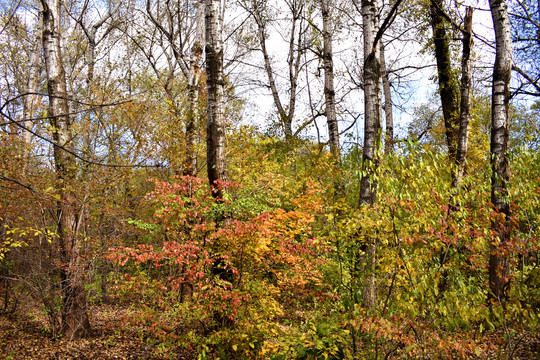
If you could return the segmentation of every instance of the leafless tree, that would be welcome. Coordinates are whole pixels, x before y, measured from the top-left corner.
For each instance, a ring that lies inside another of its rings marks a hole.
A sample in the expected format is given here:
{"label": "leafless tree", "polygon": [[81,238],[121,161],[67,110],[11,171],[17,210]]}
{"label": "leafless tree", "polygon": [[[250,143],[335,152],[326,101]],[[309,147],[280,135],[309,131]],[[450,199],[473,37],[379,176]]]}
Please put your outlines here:
{"label": "leafless tree", "polygon": [[303,60],[306,50],[306,33],[309,28],[309,24],[305,19],[304,13],[306,9],[306,0],[285,0],[283,4],[287,9],[286,15],[289,23],[286,32],[281,35],[288,43],[287,52],[287,73],[285,91],[288,95],[287,103],[283,99],[283,91],[278,84],[276,77],[279,72],[275,69],[268,43],[270,32],[269,28],[273,21],[271,8],[277,4],[262,0],[245,0],[240,2],[241,6],[248,12],[255,23],[260,48],[259,49],[263,56],[264,67],[268,80],[267,85],[271,93],[287,142],[297,135],[293,128],[298,97],[299,77],[306,64]]}

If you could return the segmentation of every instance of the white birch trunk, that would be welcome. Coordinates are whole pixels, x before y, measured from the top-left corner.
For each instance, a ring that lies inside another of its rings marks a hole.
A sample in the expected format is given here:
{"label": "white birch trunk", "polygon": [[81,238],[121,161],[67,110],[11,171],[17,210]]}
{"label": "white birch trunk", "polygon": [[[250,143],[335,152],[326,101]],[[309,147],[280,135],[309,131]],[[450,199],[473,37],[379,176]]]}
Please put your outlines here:
{"label": "white birch trunk", "polygon": [[375,36],[378,30],[378,12],[376,0],[362,0],[362,7],[363,26],[364,36],[364,110],[365,114],[363,160],[363,169],[364,175],[362,176],[360,194],[360,204],[373,204],[375,198],[376,188],[376,182],[372,179],[375,170],[378,165],[378,153],[381,141],[380,101],[379,97],[380,91],[380,80],[379,47],[374,45]]}
{"label": "white birch trunk", "polygon": [[77,235],[78,221],[75,206],[75,197],[72,190],[75,185],[76,163],[75,158],[69,152],[73,151],[73,140],[67,96],[67,89],[65,73],[62,60],[59,22],[60,16],[60,0],[53,1],[41,0],[43,25],[43,48],[46,71],[49,100],[49,119],[53,130],[54,152],[54,158],[58,182],[57,189],[61,199],[57,202],[58,226],[57,230],[60,244],[61,256],[61,284],[63,300],[62,313],[62,331],[67,338],[72,339],[86,335],[90,329],[90,324],[88,318],[86,296],[80,265],[79,247]]}
{"label": "white birch trunk", "polygon": [[205,42],[205,7],[202,1],[197,5],[195,40],[191,49],[191,56],[189,72],[187,77],[188,93],[188,111],[186,121],[186,146],[184,170],[184,174],[192,176],[196,176],[197,170],[197,157],[195,152],[196,140],[196,121],[198,117],[198,110],[197,106],[199,95],[199,84],[202,61],[203,45]]}
{"label": "white birch trunk", "polygon": [[393,151],[394,135],[393,112],[393,105],[391,92],[391,88],[389,80],[388,72],[386,66],[386,62],[385,58],[384,47],[381,42],[380,47],[380,66],[382,78],[384,101],[385,125],[385,153],[388,154]]}
{"label": "white birch trunk", "polygon": [[331,153],[337,162],[340,163],[340,153],[339,134],[336,110],[334,83],[333,58],[332,37],[332,24],[330,8],[331,2],[328,0],[320,0],[323,25],[323,58],[325,85],[324,84],[325,107],[329,136],[330,148]]}
{"label": "white birch trunk", "polygon": [[[207,168],[210,185],[214,187],[221,181],[227,181],[226,169],[224,105],[223,52],[221,8],[221,0],[206,0],[205,14],[206,24],[206,63],[207,85]],[[217,198],[222,198],[222,192],[218,190],[213,192],[213,196]]]}
{"label": "white birch trunk", "polygon": [[[379,155],[381,140],[380,80],[379,47],[375,42],[376,35],[378,30],[378,15],[377,0],[363,0],[361,8],[363,21],[364,43],[364,115],[365,119],[364,126],[364,141],[362,171],[362,177],[360,187],[360,206],[374,204],[377,190],[376,172],[379,165]],[[359,262],[365,277],[362,295],[365,308],[373,309],[376,305],[375,270],[376,238],[366,236],[364,254],[360,256]]]}
{"label": "white birch trunk", "polygon": [[505,248],[506,243],[510,240],[510,210],[507,186],[510,177],[507,154],[509,138],[509,105],[511,72],[513,60],[510,22],[505,0],[490,0],[490,7],[494,26],[496,42],[496,56],[493,75],[492,100],[491,147],[491,165],[492,171],[491,200],[496,211],[505,216],[493,221],[492,227],[496,234],[496,244],[491,251],[489,261],[489,282],[492,295],[499,300],[504,294],[504,289],[509,279],[509,257]]}
{"label": "white birch trunk", "polygon": [[[38,41],[42,33],[42,25],[41,12],[38,15],[38,28],[36,38],[35,47],[31,53],[29,75],[28,73],[27,92],[30,94],[25,97],[23,105],[24,109],[23,118],[23,126],[28,129],[31,130],[33,126],[33,121],[39,102],[39,98],[37,94],[38,90],[39,76],[39,62],[42,45],[41,41]],[[27,147],[27,154],[31,151],[32,132],[24,130],[24,139]]]}

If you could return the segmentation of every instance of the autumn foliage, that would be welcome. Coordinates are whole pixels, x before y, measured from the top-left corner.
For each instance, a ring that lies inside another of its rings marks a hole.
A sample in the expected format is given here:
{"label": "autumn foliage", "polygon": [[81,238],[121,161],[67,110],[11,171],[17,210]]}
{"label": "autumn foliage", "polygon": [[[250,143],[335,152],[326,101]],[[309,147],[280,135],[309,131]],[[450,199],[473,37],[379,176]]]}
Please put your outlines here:
{"label": "autumn foliage", "polygon": [[[228,24],[213,13],[214,24],[232,27],[223,51],[218,29],[212,61],[220,74],[207,77],[202,40],[206,7],[221,1],[175,2],[55,2],[61,22],[61,46],[68,95],[49,94],[47,73],[39,62],[30,70],[30,58],[43,56],[41,18],[25,1],[1,10],[0,53],[3,74],[0,134],[0,357],[8,359],[300,359],[532,359],[540,350],[540,129],[539,104],[528,100],[509,107],[508,138],[500,159],[506,170],[495,206],[492,185],[500,180],[490,146],[492,99],[483,88],[472,89],[467,152],[457,164],[448,147],[448,132],[457,130],[456,123],[445,123],[436,92],[428,103],[412,109],[396,101],[394,111],[411,122],[393,125],[396,134],[380,129],[382,108],[378,92],[378,46],[368,44],[373,54],[363,54],[359,39],[367,33],[360,25],[362,4],[339,2],[286,2],[292,12],[274,20],[276,3],[265,1],[238,1],[223,14],[243,13]],[[369,11],[389,20],[376,40],[388,45],[390,30],[400,33],[393,41],[407,52],[401,28],[418,27],[419,42],[410,47],[429,54],[434,39],[428,37],[427,2],[393,2]],[[254,86],[244,75],[270,77],[262,86],[277,106],[288,95],[289,102],[263,116],[234,76]],[[388,47],[386,80],[394,80],[391,93],[419,90],[397,75],[419,67],[415,60],[391,59],[393,45]],[[448,26],[448,57],[458,53],[459,16],[462,3],[444,13],[440,26]],[[287,60],[259,47],[281,30],[292,30]],[[351,52],[331,53],[331,27],[336,35],[336,48],[344,47],[338,37],[357,38]],[[448,58],[448,85],[457,86],[459,67]],[[69,111],[51,112],[52,99],[62,99]],[[364,91],[371,92],[370,112],[359,99]],[[333,120],[324,124],[328,104],[334,105]],[[325,34],[316,28],[325,6]],[[473,71],[475,77],[487,78],[483,63]],[[362,119],[374,126],[362,139]],[[289,79],[275,70],[282,59]],[[325,124],[332,132],[332,145],[326,142]],[[388,136],[393,142],[383,152],[383,139]],[[519,89],[534,88],[530,80]],[[484,80],[474,79],[475,86],[484,86]],[[495,277],[501,291],[493,291]],[[239,58],[229,59],[231,48]],[[208,143],[216,148],[209,157]],[[217,124],[207,128],[208,117]]]}

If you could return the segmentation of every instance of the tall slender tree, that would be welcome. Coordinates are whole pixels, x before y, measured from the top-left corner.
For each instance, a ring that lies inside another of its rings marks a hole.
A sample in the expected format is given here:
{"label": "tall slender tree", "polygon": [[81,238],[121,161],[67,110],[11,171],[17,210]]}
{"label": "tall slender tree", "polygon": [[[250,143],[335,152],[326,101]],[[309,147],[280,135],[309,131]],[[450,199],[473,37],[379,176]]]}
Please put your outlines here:
{"label": "tall slender tree", "polygon": [[[430,0],[431,25],[433,33],[433,40],[438,73],[439,91],[442,107],[448,153],[450,162],[453,167],[451,184],[453,188],[458,188],[465,171],[465,163],[468,144],[468,136],[470,117],[471,69],[472,25],[473,12],[471,7],[466,8],[463,27],[460,26],[445,12],[443,0]],[[462,50],[461,73],[461,82],[454,76],[451,61],[450,37],[446,28],[450,25],[461,34]]]}
{"label": "tall slender tree", "polygon": [[385,153],[387,154],[393,151],[394,143],[394,131],[393,110],[393,106],[391,90],[391,85],[389,79],[389,72],[386,66],[386,62],[385,55],[384,46],[381,41],[380,48],[380,65],[382,80],[384,100],[385,126],[385,145],[384,143]]}
{"label": "tall slender tree", "polygon": [[90,86],[94,79],[94,72],[96,60],[96,48],[99,44],[112,30],[114,26],[108,26],[102,37],[97,37],[97,33],[102,26],[113,17],[114,14],[119,10],[121,3],[117,3],[115,7],[110,9],[100,18],[96,22],[89,24],[84,19],[88,11],[89,1],[86,0],[81,11],[80,15],[76,20],[86,36],[88,42],[86,54],[87,76],[86,75],[87,90],[88,92]]}
{"label": "tall slender tree", "polygon": [[41,0],[42,10],[43,32],[42,36],[44,59],[47,75],[47,86],[49,99],[48,112],[53,138],[54,147],[53,152],[57,179],[56,187],[59,197],[56,206],[57,233],[60,247],[60,277],[63,301],[62,306],[62,331],[66,337],[71,339],[86,335],[90,329],[90,324],[87,313],[86,293],[83,280],[82,261],[80,255],[80,246],[77,234],[79,229],[79,220],[75,195],[73,191],[77,169],[77,165],[73,153],[74,146],[68,100],[65,71],[63,65],[60,29],[61,0]]}
{"label": "tall slender tree", "polygon": [[171,68],[165,88],[170,101],[174,103],[174,98],[171,94],[171,87],[174,77],[174,62],[180,69],[186,81],[187,103],[187,109],[185,118],[186,142],[182,172],[187,175],[195,175],[197,162],[195,154],[196,126],[198,114],[197,105],[199,92],[200,68],[201,68],[204,38],[204,18],[203,13],[205,8],[202,1],[185,1],[174,4],[156,1],[146,0],[146,14],[166,40],[166,46],[170,48],[174,60],[170,58],[167,49],[163,49]]}
{"label": "tall slender tree", "polygon": [[464,175],[466,168],[466,159],[468,144],[468,137],[470,117],[470,112],[471,102],[470,98],[471,92],[471,65],[472,31],[472,27],[473,11],[472,7],[467,7],[464,22],[464,27],[462,32],[463,36],[462,42],[463,44],[461,70],[460,99],[459,129],[457,142],[456,165],[455,173],[452,178],[452,186],[455,188],[459,187],[461,181]]}
{"label": "tall slender tree", "polygon": [[325,107],[329,136],[330,148],[331,153],[338,163],[340,160],[340,151],[339,134],[336,110],[336,106],[334,84],[334,69],[333,62],[332,33],[331,2],[328,0],[320,0],[321,13],[323,22],[323,54],[322,54],[324,69],[324,85]]}
{"label": "tall slender tree", "polygon": [[452,75],[452,69],[450,47],[450,41],[447,29],[448,23],[443,8],[443,0],[431,0],[430,5],[431,25],[433,33],[433,40],[438,73],[439,90],[442,106],[448,151],[450,162],[454,165],[457,151],[457,141],[459,130],[458,95],[456,83]]}
{"label": "tall slender tree", "polygon": [[511,74],[513,59],[512,43],[510,22],[507,9],[507,4],[505,0],[490,0],[490,6],[495,33],[496,47],[496,55],[493,74],[492,99],[491,142],[490,148],[491,152],[491,201],[497,213],[501,215],[492,220],[492,228],[496,236],[489,258],[489,283],[492,296],[499,299],[504,295],[504,288],[508,281],[509,271],[509,257],[507,245],[510,239],[510,206],[508,196],[508,183],[510,176],[507,150],[509,142],[509,107]]}
{"label": "tall slender tree", "polygon": [[380,101],[380,65],[379,61],[380,57],[379,52],[380,48],[376,44],[375,39],[379,28],[378,19],[378,8],[376,0],[363,0],[361,4],[364,38],[363,42],[364,52],[364,134],[363,161],[363,175],[361,180],[360,197],[360,205],[369,204],[373,204],[375,199],[377,185],[373,178],[374,171],[378,165],[378,151],[380,146],[381,140]]}
{"label": "tall slender tree", "polygon": [[[362,0],[361,4],[364,38],[363,42],[364,52],[364,142],[362,168],[362,175],[360,187],[360,205],[374,205],[377,189],[377,181],[374,176],[379,165],[379,153],[381,142],[380,76],[379,49],[377,42],[377,34],[379,30],[377,0]],[[360,261],[364,264],[366,274],[363,295],[364,305],[369,308],[374,308],[376,303],[375,278],[374,276],[376,244],[376,239],[372,237],[366,237],[366,257]]]}
{"label": "tall slender tree", "polygon": [[226,167],[225,136],[224,101],[223,52],[221,5],[221,0],[205,0],[206,38],[206,48],[207,102],[207,169],[210,186],[214,187],[213,196],[217,198],[222,198],[223,194],[218,186],[218,182],[227,180]]}
{"label": "tall slender tree", "polygon": [[[35,46],[31,53],[30,60],[30,66],[28,76],[27,88],[28,96],[24,97],[23,109],[24,107],[23,116],[24,121],[23,125],[28,129],[32,129],[33,124],[32,120],[36,112],[39,101],[38,89],[40,68],[39,69],[40,59],[40,54],[42,46],[41,41],[36,41],[34,46]],[[41,13],[39,13],[37,22],[38,28],[36,34],[36,40],[38,40],[42,33],[41,26],[42,26]],[[29,150],[31,145],[32,135],[30,131],[24,131],[24,138]]]}
{"label": "tall slender tree", "polygon": [[275,70],[275,65],[272,61],[271,49],[269,48],[268,39],[270,35],[269,27],[272,20],[269,9],[271,3],[265,0],[242,0],[241,5],[251,16],[255,22],[257,29],[257,35],[263,57],[264,67],[268,80],[268,85],[273,99],[286,140],[290,142],[304,126],[294,132],[293,125],[297,108],[299,81],[299,77],[306,64],[303,60],[307,49],[305,45],[306,35],[309,25],[305,20],[306,0],[295,0],[285,1],[284,5],[288,8],[289,24],[288,33],[281,34],[288,43],[287,60],[286,81],[286,90],[289,98],[285,100],[277,80],[279,72]]}

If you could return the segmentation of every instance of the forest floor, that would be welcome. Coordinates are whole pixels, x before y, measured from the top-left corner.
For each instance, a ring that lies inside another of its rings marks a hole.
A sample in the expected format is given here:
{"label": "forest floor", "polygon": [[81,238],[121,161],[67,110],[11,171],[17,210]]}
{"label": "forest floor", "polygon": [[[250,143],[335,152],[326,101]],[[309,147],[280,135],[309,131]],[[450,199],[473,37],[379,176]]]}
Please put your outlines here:
{"label": "forest floor", "polygon": [[[0,315],[0,359],[27,360],[45,360],[90,359],[94,360],[125,359],[138,359],[151,360],[168,358],[164,356],[156,356],[154,351],[144,342],[144,330],[138,331],[130,327],[125,327],[122,320],[129,316],[130,310],[126,307],[120,307],[116,305],[100,305],[90,307],[89,312],[92,329],[90,336],[74,341],[70,341],[61,338],[53,339],[43,318],[30,312],[14,315]],[[183,349],[178,349],[175,353],[174,359],[184,360],[193,359],[195,355]]]}
{"label": "forest floor", "polygon": [[[159,356],[145,341],[145,329],[125,326],[124,319],[129,318],[134,311],[128,307],[116,304],[92,306],[89,310],[92,329],[90,336],[74,341],[60,338],[54,339],[51,335],[43,316],[39,316],[39,308],[36,314],[30,309],[9,315],[0,313],[0,359],[25,360],[45,360],[90,359],[95,360],[122,359],[129,360],[140,359],[149,360],[168,359],[172,355],[174,359],[183,360],[193,359],[197,356],[193,352],[180,347],[174,350],[174,355],[170,353]],[[508,357],[508,352],[503,351],[506,355],[494,357],[498,359],[540,360],[540,333],[535,336],[530,334],[517,339],[512,354]]]}

